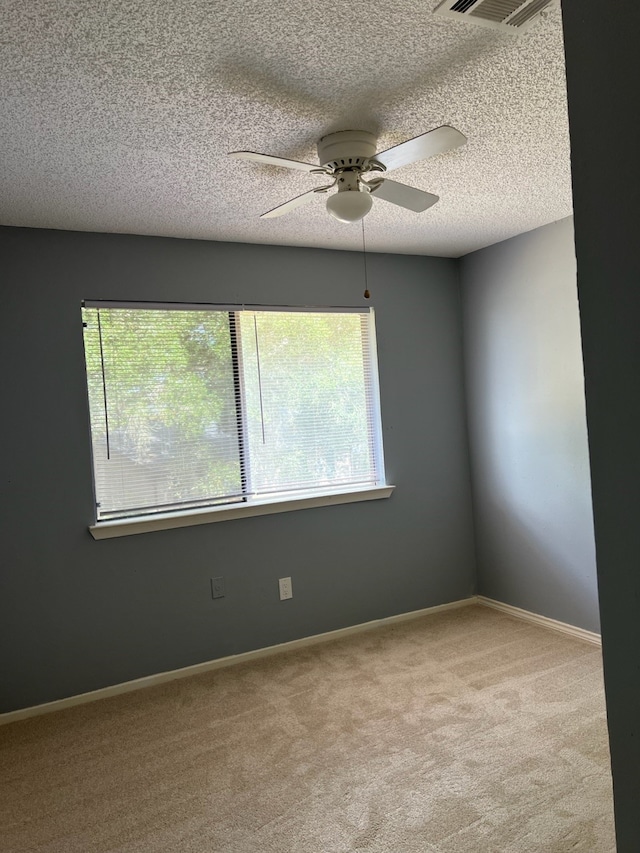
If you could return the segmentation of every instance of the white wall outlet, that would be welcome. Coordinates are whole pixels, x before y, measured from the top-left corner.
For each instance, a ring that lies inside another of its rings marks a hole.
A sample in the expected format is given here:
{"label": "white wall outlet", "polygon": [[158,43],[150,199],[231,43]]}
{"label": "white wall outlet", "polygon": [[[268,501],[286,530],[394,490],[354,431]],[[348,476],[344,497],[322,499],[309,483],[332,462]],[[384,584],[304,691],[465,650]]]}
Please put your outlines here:
{"label": "white wall outlet", "polygon": [[279,586],[280,600],[285,600],[293,598],[292,587],[292,582],[290,577],[285,578],[279,578]]}

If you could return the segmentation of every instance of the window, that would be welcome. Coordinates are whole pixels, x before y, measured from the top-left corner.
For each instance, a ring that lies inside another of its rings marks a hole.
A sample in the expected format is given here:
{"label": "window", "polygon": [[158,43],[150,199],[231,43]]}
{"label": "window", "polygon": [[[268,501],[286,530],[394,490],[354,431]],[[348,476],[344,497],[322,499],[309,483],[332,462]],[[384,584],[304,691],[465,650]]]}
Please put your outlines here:
{"label": "window", "polygon": [[384,479],[373,311],[357,309],[250,309],[235,306],[86,302],[83,308],[85,348],[92,441],[97,524],[115,520],[254,503],[265,503],[329,493],[341,493],[384,485]]}

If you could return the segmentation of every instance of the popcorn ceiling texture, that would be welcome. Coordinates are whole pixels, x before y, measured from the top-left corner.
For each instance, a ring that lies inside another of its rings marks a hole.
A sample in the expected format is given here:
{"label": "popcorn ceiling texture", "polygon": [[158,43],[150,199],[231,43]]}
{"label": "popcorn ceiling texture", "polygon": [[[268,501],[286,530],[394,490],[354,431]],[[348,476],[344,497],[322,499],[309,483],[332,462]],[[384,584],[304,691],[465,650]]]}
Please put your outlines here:
{"label": "popcorn ceiling texture", "polygon": [[380,151],[441,124],[453,124],[469,138],[466,147],[393,172],[390,177],[441,196],[439,203],[420,215],[377,200],[366,221],[367,247],[373,251],[458,256],[569,215],[572,209],[561,15],[555,9],[518,37],[433,16],[434,2],[373,0],[360,8],[337,3],[196,0],[104,0],[98,4],[79,0],[4,0],[0,59],[2,172],[0,176],[0,222],[5,225],[162,235],[191,238],[360,250],[361,226],[338,223],[326,213],[323,196],[283,218],[260,221],[259,214],[323,182],[322,177],[229,159],[227,151],[246,149],[317,162],[315,143],[328,132],[352,128],[377,132]]}

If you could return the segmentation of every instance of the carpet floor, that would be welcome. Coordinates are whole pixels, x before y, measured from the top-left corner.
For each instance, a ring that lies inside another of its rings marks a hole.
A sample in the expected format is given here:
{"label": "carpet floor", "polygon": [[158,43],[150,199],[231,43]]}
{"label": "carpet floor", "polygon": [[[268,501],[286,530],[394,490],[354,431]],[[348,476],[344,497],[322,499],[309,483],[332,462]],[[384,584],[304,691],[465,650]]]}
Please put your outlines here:
{"label": "carpet floor", "polygon": [[4,853],[369,853],[610,853],[616,851],[600,649],[479,606],[469,606],[88,704],[0,727],[0,850]]}

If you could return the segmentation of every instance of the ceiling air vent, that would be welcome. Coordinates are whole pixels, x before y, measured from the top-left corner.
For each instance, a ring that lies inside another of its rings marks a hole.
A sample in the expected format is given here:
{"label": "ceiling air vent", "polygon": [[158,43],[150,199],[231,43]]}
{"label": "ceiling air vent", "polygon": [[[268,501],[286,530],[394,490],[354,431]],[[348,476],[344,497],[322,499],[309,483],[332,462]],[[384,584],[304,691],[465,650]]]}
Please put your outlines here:
{"label": "ceiling air vent", "polygon": [[560,5],[558,0],[445,0],[434,10],[436,14],[459,20],[513,33],[521,32],[527,29],[537,18],[543,10]]}

